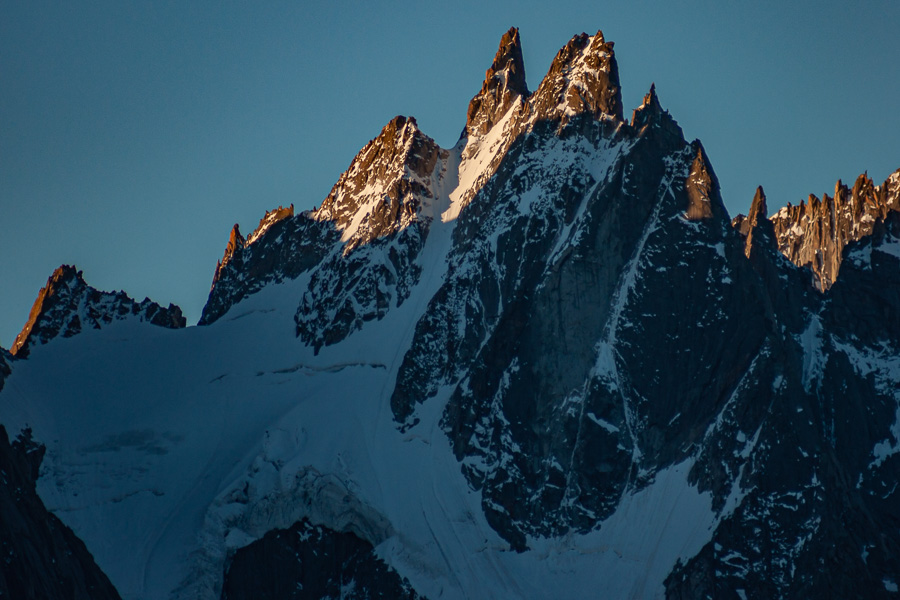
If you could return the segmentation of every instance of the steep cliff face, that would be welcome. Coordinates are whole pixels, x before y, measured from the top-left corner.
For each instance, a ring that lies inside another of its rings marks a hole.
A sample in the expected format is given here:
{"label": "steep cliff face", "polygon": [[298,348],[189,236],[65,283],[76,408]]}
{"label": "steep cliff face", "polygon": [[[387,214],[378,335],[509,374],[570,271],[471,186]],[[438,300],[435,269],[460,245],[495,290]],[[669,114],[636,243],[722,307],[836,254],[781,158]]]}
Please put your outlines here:
{"label": "steep cliff face", "polygon": [[470,102],[467,113],[466,128],[463,133],[463,137],[485,135],[502,118],[517,99],[527,99],[529,94],[525,78],[525,70],[519,34],[517,28],[511,28],[501,39],[500,46],[491,66],[486,72],[482,89]]}
{"label": "steep cliff face", "polygon": [[0,390],[1,392],[6,378],[10,375],[11,371],[10,363],[13,359],[12,355],[6,350],[0,347]]}
{"label": "steep cliff face", "polygon": [[[576,35],[559,53],[535,92],[527,91],[518,31],[505,33],[455,147],[442,150],[410,118],[396,117],[359,153],[318,210],[294,215],[292,208],[271,211],[246,239],[235,226],[216,272],[201,327],[180,332],[178,340],[139,338],[115,346],[101,336],[82,342],[92,361],[76,361],[59,345],[13,366],[0,414],[30,424],[49,449],[43,492],[97,552],[103,567],[135,597],[217,598],[370,597],[523,598],[890,597],[898,582],[900,547],[896,535],[900,474],[900,213],[891,210],[900,194],[900,171],[878,187],[865,178],[818,203],[785,209],[769,219],[765,193],[758,189],[748,216],[729,221],[711,159],[699,141],[688,141],[652,87],[629,121],[624,120],[615,53],[601,33]],[[140,410],[121,409],[123,389]],[[111,541],[108,531],[130,532]]]}
{"label": "steep cliff face", "polygon": [[119,595],[108,579],[97,566],[84,544],[55,516],[48,512],[38,496],[35,487],[44,448],[32,442],[27,433],[10,444],[5,428],[0,424],[0,597],[21,600],[40,600],[49,598],[95,600],[118,599]]}
{"label": "steep cliff face", "polygon": [[761,190],[748,217],[739,224],[750,260],[764,282],[776,321],[786,343],[778,358],[772,388],[757,399],[768,406],[753,436],[743,429],[737,434],[752,446],[740,454],[751,460],[740,462],[740,501],[717,529],[711,541],[693,559],[673,570],[666,582],[667,598],[727,597],[739,590],[749,597],[892,597],[900,547],[887,524],[895,520],[896,483],[900,477],[898,457],[900,394],[895,382],[900,366],[897,349],[900,338],[895,324],[900,300],[898,293],[900,213],[892,212],[872,225],[872,235],[846,244],[838,279],[824,295],[808,286],[808,272],[788,262],[771,240]]}
{"label": "steep cliff face", "polygon": [[313,525],[307,518],[284,530],[271,531],[261,539],[236,552],[227,570],[222,592],[222,600],[253,598],[257,600],[281,600],[285,598],[296,600],[318,600],[324,598],[340,598],[348,600],[417,600],[421,598],[411,587],[408,580],[402,578],[377,556],[372,545],[351,532],[338,532],[325,527]]}
{"label": "steep cliff face", "polygon": [[838,180],[833,197],[825,193],[821,200],[812,194],[807,201],[795,206],[789,204],[777,212],[772,218],[780,251],[797,265],[807,267],[812,271],[816,285],[820,290],[827,290],[835,281],[840,270],[843,249],[847,244],[870,234],[876,221],[885,218],[890,211],[900,210],[900,171],[892,174],[883,184],[878,186],[865,174],[859,176],[851,189]]}
{"label": "steep cliff face", "polygon": [[339,234],[332,223],[314,220],[307,211],[295,216],[292,206],[287,209],[281,208],[266,213],[258,228],[245,239],[241,234],[237,223],[232,229],[224,255],[216,267],[208,299],[199,321],[200,326],[210,324],[223,316],[237,303],[262,289],[267,285],[293,279],[318,264],[339,238]]}
{"label": "steep cliff face", "polygon": [[140,304],[122,292],[103,292],[89,286],[85,282],[80,271],[71,266],[63,265],[51,275],[46,286],[42,288],[31,310],[28,320],[22,330],[17,336],[10,352],[17,357],[26,357],[33,347],[44,344],[57,337],[71,337],[86,329],[99,329],[115,321],[134,319],[167,328],[180,328],[185,326],[186,322],[179,307],[170,304],[166,309],[146,298]]}

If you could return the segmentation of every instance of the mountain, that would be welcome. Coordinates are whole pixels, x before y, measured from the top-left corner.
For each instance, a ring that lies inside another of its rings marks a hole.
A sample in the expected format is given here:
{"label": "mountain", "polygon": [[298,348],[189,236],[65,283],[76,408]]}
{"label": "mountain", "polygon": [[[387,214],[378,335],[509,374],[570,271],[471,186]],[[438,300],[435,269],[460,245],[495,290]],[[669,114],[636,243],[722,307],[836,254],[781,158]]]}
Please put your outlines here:
{"label": "mountain", "polygon": [[[442,149],[409,117],[396,117],[356,156],[319,208],[295,214],[292,206],[269,212],[246,239],[235,225],[216,271],[200,326],[172,330],[174,307],[163,318],[113,318],[113,314],[143,315],[126,300],[88,303],[77,285],[47,285],[35,309],[23,335],[31,351],[11,359],[0,401],[0,420],[11,432],[29,430],[47,448],[36,489],[46,505],[78,534],[124,598],[720,598],[894,597],[900,582],[900,502],[900,213],[893,211],[900,171],[878,188],[865,181],[818,207],[769,213],[760,187],[747,217],[729,217],[710,158],[700,141],[689,141],[652,88],[626,121],[614,48],[601,33],[576,35],[559,52],[536,90],[528,91],[518,30],[504,34],[456,146]],[[88,313],[101,330],[67,326]]]}
{"label": "mountain", "polygon": [[866,173],[859,176],[851,189],[838,180],[833,197],[824,193],[821,200],[812,194],[806,203],[802,202],[797,206],[789,205],[780,209],[772,218],[778,240],[779,248],[793,263],[811,268],[818,289],[827,289],[835,282],[841,265],[843,248],[849,243],[870,235],[876,222],[885,218],[889,212],[900,210],[900,172],[895,172],[883,184],[876,186]]}
{"label": "mountain", "polygon": [[169,328],[182,328],[187,323],[179,307],[170,304],[166,309],[146,298],[140,304],[121,292],[102,292],[86,284],[80,271],[71,266],[63,265],[54,271],[46,286],[42,288],[31,310],[25,326],[15,339],[10,352],[17,357],[26,357],[34,346],[45,344],[57,337],[70,337],[79,333],[86,328],[100,329],[114,321],[134,319]]}

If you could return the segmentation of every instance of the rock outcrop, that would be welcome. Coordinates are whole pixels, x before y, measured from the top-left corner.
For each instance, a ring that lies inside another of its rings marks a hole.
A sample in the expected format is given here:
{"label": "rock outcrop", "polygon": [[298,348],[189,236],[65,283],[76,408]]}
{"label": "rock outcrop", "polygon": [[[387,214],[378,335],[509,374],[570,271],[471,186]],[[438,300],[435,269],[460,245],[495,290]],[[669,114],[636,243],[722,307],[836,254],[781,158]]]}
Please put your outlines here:
{"label": "rock outcrop", "polygon": [[237,223],[232,229],[224,255],[217,265],[207,302],[203,309],[199,324],[206,325],[214,322],[226,314],[231,307],[270,284],[293,279],[317,265],[339,239],[339,233],[332,223],[319,221],[311,217],[309,211],[294,215],[292,206],[267,212],[259,227],[245,239],[241,234]]}
{"label": "rock outcrop", "polygon": [[484,135],[502,118],[518,98],[526,99],[529,94],[526,83],[524,63],[518,29],[512,27],[501,39],[500,46],[491,66],[486,72],[482,89],[470,102],[467,113],[466,128],[462,135]]}
{"label": "rock outcrop", "polygon": [[821,290],[827,290],[834,283],[840,270],[843,249],[847,244],[870,234],[876,221],[885,218],[890,211],[900,210],[900,170],[890,176],[882,185],[878,186],[865,174],[859,176],[851,189],[838,180],[833,196],[824,193],[822,199],[810,194],[808,201],[795,206],[789,204],[771,217],[781,252],[797,265],[807,267],[812,271],[817,287]]}
{"label": "rock outcrop", "polygon": [[768,217],[768,211],[765,193],[761,185],[757,190],[753,199],[750,210],[747,216],[739,215],[732,221],[732,225],[737,229],[745,241],[744,252],[748,259],[757,252],[759,247],[770,249],[777,249],[777,242],[773,224]]}
{"label": "rock outcrop", "polygon": [[138,303],[123,292],[102,292],[86,284],[80,271],[69,265],[63,265],[54,271],[45,287],[41,289],[30,312],[28,320],[22,330],[17,336],[11,349],[13,355],[24,359],[35,346],[44,344],[57,337],[71,337],[87,329],[99,329],[115,321],[133,319],[172,329],[184,327],[186,322],[179,307],[172,304],[165,308],[147,298]]}
{"label": "rock outcrop", "polygon": [[422,598],[412,588],[407,580],[401,577],[377,556],[372,545],[351,532],[337,532],[322,526],[316,526],[305,519],[286,530],[275,530],[236,552],[228,567],[222,593],[222,600],[281,600],[288,598],[295,600],[318,600],[322,598],[340,598],[350,600],[416,600]]}
{"label": "rock outcrop", "polygon": [[359,246],[396,233],[420,219],[420,213],[428,199],[433,198],[432,179],[441,155],[447,156],[432,139],[424,135],[413,118],[397,116],[385,126],[379,136],[370,142],[362,149],[319,208],[312,213],[312,217],[321,221],[331,221],[342,233],[342,240],[345,244],[344,254]]}
{"label": "rock outcrop", "polygon": [[617,64],[612,42],[606,42],[602,32],[598,31],[593,37],[585,33],[574,36],[558,53],[551,64],[549,71],[532,97],[531,102],[536,120],[558,120],[564,125],[573,117],[580,114],[587,114],[598,120],[604,117],[619,121],[623,121],[623,109]]}
{"label": "rock outcrop", "polygon": [[18,600],[68,599],[75,600],[118,600],[119,595],[104,573],[99,569],[85,546],[68,527],[46,509],[36,492],[36,482],[44,448],[32,441],[27,431],[11,444],[5,428],[0,424],[0,597]]}

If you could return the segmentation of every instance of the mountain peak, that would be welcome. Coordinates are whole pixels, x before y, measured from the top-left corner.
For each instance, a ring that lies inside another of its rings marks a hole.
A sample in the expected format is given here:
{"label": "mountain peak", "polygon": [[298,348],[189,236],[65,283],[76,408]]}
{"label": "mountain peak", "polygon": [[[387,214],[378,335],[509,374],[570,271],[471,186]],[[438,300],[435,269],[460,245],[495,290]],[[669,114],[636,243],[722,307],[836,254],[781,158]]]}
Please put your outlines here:
{"label": "mountain peak", "polygon": [[749,259],[752,253],[761,245],[772,250],[777,250],[777,246],[773,224],[768,218],[768,211],[766,197],[762,186],[758,186],[756,191],[747,216],[739,215],[733,220],[733,225],[745,240],[744,253]]}
{"label": "mountain peak", "polygon": [[17,357],[26,357],[33,346],[44,344],[57,337],[71,337],[86,328],[99,329],[104,325],[133,316],[142,321],[169,328],[182,328],[187,323],[179,307],[171,304],[166,309],[146,298],[140,304],[123,292],[102,292],[88,285],[83,278],[81,271],[70,265],[61,265],[52,273],[47,283],[40,291],[32,307],[27,322],[16,338],[10,352]]}
{"label": "mountain peak", "polygon": [[686,217],[690,220],[704,220],[723,215],[724,211],[718,192],[718,182],[702,145],[699,141],[695,141],[696,152],[686,184],[688,194],[689,204],[686,210]]}
{"label": "mountain peak", "polygon": [[766,195],[762,186],[758,186],[754,196],[748,216],[748,220],[752,223],[757,223],[762,218],[767,218],[768,211]]}
{"label": "mountain peak", "polygon": [[28,342],[35,327],[52,299],[78,291],[86,285],[82,277],[82,272],[70,265],[62,265],[53,271],[46,284],[40,291],[30,311],[28,319],[22,330],[16,337],[10,350],[11,355],[27,356],[28,351]]}
{"label": "mountain peak", "polygon": [[470,101],[467,113],[467,121],[464,135],[483,135],[499,120],[519,97],[525,98],[529,95],[525,77],[525,69],[518,29],[513,26],[502,36],[499,47],[491,66],[486,72],[481,91]]}
{"label": "mountain peak", "polygon": [[667,110],[663,109],[656,92],[655,84],[651,84],[650,90],[644,97],[642,105],[633,111],[631,126],[636,129],[639,130],[649,127],[656,129],[661,129],[674,135],[676,139],[683,139],[683,133],[680,127]]}
{"label": "mountain peak", "polygon": [[230,233],[229,241],[226,247],[225,256],[222,262],[224,262],[234,254],[237,250],[245,245],[245,240],[240,231],[239,224],[235,223]]}
{"label": "mountain peak", "polygon": [[378,137],[369,142],[356,156],[318,209],[311,214],[318,221],[333,221],[342,234],[342,239],[346,244],[346,251],[404,228],[417,219],[419,210],[434,195],[429,189],[440,157],[447,154],[431,138],[422,133],[413,117],[396,116],[384,127]]}
{"label": "mountain peak", "polygon": [[623,121],[623,113],[618,68],[613,48],[615,43],[605,41],[601,30],[593,36],[583,33],[573,37],[556,55],[547,74],[533,96],[533,102],[536,118],[550,120],[560,118],[564,125],[571,118],[580,114],[589,113],[596,119],[609,118],[619,121]]}

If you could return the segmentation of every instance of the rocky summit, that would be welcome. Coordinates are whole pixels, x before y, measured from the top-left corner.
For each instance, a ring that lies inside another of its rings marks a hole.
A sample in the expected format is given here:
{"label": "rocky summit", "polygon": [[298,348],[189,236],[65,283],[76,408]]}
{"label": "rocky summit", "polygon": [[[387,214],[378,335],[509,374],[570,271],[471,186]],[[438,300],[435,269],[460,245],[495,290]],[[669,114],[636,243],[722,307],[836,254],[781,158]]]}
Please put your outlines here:
{"label": "rocky summit", "polygon": [[[465,115],[463,134],[453,148],[442,148],[410,117],[396,116],[361,150],[318,208],[295,213],[293,206],[269,211],[246,239],[236,224],[215,273],[199,327],[185,327],[179,310],[92,290],[71,266],[54,272],[10,354],[0,354],[0,422],[44,455],[36,490],[48,509],[69,526],[123,598],[720,598],[894,598],[900,591],[900,170],[877,187],[868,177],[770,216],[765,192],[759,187],[747,215],[730,219],[710,157],[700,141],[688,139],[653,87],[626,121],[614,46],[602,33],[576,35],[561,49],[535,91],[528,89],[519,31],[507,31]],[[80,549],[56,571],[82,570],[80,581],[101,581]],[[37,573],[51,570],[46,559],[32,560]]]}
{"label": "rocky summit", "polygon": [[789,204],[778,211],[772,218],[781,252],[796,264],[809,267],[813,274],[816,286],[823,291],[835,284],[842,261],[844,247],[850,242],[858,240],[871,234],[876,222],[885,219],[889,212],[900,210],[900,172],[895,172],[882,185],[876,185],[865,173],[859,176],[851,189],[838,180],[832,197],[824,193],[821,200],[812,194],[806,203],[802,201],[796,206]]}
{"label": "rocky summit", "polygon": [[14,341],[11,353],[19,357],[26,357],[33,346],[45,344],[56,337],[70,337],[86,329],[99,329],[116,320],[134,319],[169,328],[182,328],[187,323],[179,307],[170,304],[166,309],[146,298],[140,304],[121,292],[101,292],[87,285],[82,276],[82,272],[69,265],[64,265],[55,270],[37,297],[25,325]]}

